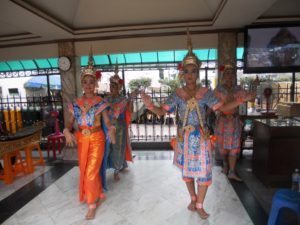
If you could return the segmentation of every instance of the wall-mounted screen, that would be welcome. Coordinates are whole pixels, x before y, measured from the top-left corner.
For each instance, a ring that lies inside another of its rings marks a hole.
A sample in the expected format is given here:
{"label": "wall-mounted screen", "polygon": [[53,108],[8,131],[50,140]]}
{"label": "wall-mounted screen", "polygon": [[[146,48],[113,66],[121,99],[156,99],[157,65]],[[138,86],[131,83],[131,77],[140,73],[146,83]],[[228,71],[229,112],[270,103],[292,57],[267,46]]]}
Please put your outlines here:
{"label": "wall-mounted screen", "polygon": [[250,26],[245,28],[245,36],[244,69],[244,73],[263,73],[286,72],[293,72],[300,71],[300,24],[296,25],[278,25],[270,27],[254,26]]}

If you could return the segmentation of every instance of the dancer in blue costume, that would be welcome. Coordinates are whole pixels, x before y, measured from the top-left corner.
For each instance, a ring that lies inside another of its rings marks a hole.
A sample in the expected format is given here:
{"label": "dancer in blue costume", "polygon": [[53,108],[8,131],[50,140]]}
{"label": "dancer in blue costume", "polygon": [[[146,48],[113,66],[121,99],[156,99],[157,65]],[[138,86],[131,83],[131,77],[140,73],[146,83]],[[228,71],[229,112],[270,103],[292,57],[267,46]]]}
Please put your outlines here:
{"label": "dancer in blue costume", "polygon": [[103,186],[107,191],[107,184],[105,178],[106,169],[110,168],[114,169],[114,179],[119,182],[120,178],[119,172],[127,168],[127,161],[132,161],[132,154],[128,132],[128,128],[131,121],[131,113],[133,110],[133,106],[132,101],[135,96],[136,98],[137,93],[136,91],[130,94],[129,99],[121,95],[122,86],[124,82],[118,75],[118,66],[116,66],[115,73],[110,79],[110,95],[103,100],[110,106],[109,111],[109,117],[112,123],[116,128],[116,143],[114,144],[107,142],[103,165],[101,169],[101,173],[103,180]]}
{"label": "dancer in blue costume", "polygon": [[[191,197],[191,201],[188,207],[189,210],[197,212],[202,219],[206,219],[209,215],[204,209],[203,204],[208,187],[212,182],[212,151],[210,138],[204,118],[206,117],[206,108],[207,106],[213,110],[227,111],[238,106],[242,101],[246,101],[254,97],[250,95],[248,95],[238,101],[233,101],[225,104],[216,97],[212,91],[207,88],[198,86],[196,81],[199,77],[199,69],[201,65],[200,61],[193,52],[189,33],[188,35],[188,52],[183,61],[183,76],[185,84],[182,88],[178,88],[169,96],[164,104],[157,106],[151,101],[151,97],[143,93],[141,95],[144,103],[149,110],[161,116],[173,111],[178,110],[180,121],[179,119],[177,130],[177,136],[175,142],[171,145],[174,149],[174,164],[181,169],[183,179],[186,184],[188,191]],[[196,195],[195,181],[197,185],[197,193]]]}

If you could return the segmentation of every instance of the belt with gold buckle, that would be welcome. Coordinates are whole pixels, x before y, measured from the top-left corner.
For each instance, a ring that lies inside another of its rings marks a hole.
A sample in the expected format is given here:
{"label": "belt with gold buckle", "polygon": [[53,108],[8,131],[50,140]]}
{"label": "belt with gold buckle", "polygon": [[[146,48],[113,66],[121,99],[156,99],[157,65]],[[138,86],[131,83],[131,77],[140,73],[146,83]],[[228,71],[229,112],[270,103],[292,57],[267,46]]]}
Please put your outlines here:
{"label": "belt with gold buckle", "polygon": [[81,133],[85,136],[87,136],[91,135],[92,131],[91,133],[91,130],[87,129],[83,129],[82,131],[81,129]]}
{"label": "belt with gold buckle", "polygon": [[84,136],[88,136],[95,132],[102,130],[101,129],[101,127],[95,127],[97,128],[87,129],[81,129],[80,131]]}

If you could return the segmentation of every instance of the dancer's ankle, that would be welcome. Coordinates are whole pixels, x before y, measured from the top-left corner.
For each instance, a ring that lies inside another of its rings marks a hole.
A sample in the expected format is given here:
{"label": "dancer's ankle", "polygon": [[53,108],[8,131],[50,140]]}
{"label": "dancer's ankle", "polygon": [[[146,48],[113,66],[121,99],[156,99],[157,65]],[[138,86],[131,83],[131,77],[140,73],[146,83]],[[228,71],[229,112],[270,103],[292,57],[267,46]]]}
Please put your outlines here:
{"label": "dancer's ankle", "polygon": [[189,205],[188,204],[188,209],[192,211],[196,211],[196,205],[197,197],[198,196],[194,195],[189,196],[191,197],[191,201]]}

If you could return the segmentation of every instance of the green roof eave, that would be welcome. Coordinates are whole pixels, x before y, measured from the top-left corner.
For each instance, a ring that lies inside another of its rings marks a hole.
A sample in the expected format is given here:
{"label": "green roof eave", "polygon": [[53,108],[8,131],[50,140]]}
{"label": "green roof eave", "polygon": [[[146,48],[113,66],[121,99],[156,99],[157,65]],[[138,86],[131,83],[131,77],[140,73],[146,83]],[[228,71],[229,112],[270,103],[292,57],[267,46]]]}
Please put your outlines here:
{"label": "green roof eave", "polygon": [[39,59],[25,60],[5,61],[1,61],[0,64],[0,72],[5,72],[24,71],[40,70],[49,69],[58,69],[58,58],[48,58],[46,59]]}
{"label": "green roof eave", "polygon": [[[113,54],[101,55],[97,55],[93,56],[94,60],[94,65],[99,66],[111,65],[115,65],[116,63],[124,65],[131,64],[150,64],[154,63],[158,64],[163,63],[176,63],[181,62],[187,53],[187,50],[173,50],[171,51],[145,52],[135,53]],[[201,61],[210,61],[217,60],[217,49],[212,48],[210,49],[197,49],[193,50],[194,52]],[[87,66],[88,62],[88,56],[81,56],[81,66],[83,67]]]}
{"label": "green roof eave", "polygon": [[[170,51],[143,52],[119,54],[115,54],[97,55],[93,56],[95,66],[100,66],[115,65],[116,63],[125,65],[129,64],[150,64],[157,63],[155,64],[165,63],[176,63],[181,62],[187,53],[187,50],[174,50]],[[9,72],[20,71],[37,70],[54,69],[58,69],[58,58],[47,58],[45,59],[19,60],[11,61],[0,61],[0,72]],[[212,61],[217,60],[217,49],[213,48],[208,49],[193,49],[194,52],[198,57],[201,61]],[[244,48],[241,47],[236,49],[237,60],[243,60]],[[86,66],[88,62],[88,56],[80,56],[80,63],[82,67]]]}

